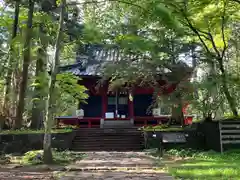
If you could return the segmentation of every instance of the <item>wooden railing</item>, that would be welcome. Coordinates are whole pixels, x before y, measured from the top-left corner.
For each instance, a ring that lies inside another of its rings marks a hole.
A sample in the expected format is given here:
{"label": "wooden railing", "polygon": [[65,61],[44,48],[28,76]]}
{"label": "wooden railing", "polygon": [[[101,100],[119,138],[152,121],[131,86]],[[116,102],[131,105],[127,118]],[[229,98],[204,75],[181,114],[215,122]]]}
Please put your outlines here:
{"label": "wooden railing", "polygon": [[239,145],[240,143],[240,121],[235,120],[231,121],[226,121],[228,120],[220,122],[219,123],[218,122],[219,126],[220,146],[220,149],[223,153],[225,146],[230,145],[230,146],[235,144]]}
{"label": "wooden railing", "polygon": [[[62,125],[72,125],[77,126],[81,128],[99,128],[101,124],[101,117],[86,117],[82,118],[71,116],[66,116],[62,117],[58,117],[56,118],[57,122],[57,126],[59,127]],[[150,116],[142,117],[134,117],[133,120],[135,126],[141,126],[139,127],[150,125],[156,125],[168,122],[170,117],[172,116],[168,115],[161,115],[163,116],[155,117]],[[185,125],[191,124],[193,117],[194,116],[185,116]],[[105,118],[104,121],[107,120],[120,120],[127,121],[131,120],[131,118]]]}
{"label": "wooden railing", "polygon": [[[160,115],[162,116],[154,117],[151,116],[147,117],[136,117],[134,118],[134,122],[136,126],[140,126],[155,125],[166,123],[168,122],[171,116],[172,115]],[[193,116],[185,116],[184,124],[187,125],[192,124],[192,122]]]}
{"label": "wooden railing", "polygon": [[57,126],[60,127],[62,125],[72,125],[82,128],[99,128],[100,126],[101,117],[87,117],[82,118],[70,116],[68,117],[59,117],[55,118],[57,119]]}
{"label": "wooden railing", "polygon": [[154,117],[151,116],[147,117],[134,117],[134,124],[135,126],[139,126],[143,127],[141,126],[153,125],[162,124],[163,122],[167,122],[169,121],[169,117],[164,116],[158,117]]}

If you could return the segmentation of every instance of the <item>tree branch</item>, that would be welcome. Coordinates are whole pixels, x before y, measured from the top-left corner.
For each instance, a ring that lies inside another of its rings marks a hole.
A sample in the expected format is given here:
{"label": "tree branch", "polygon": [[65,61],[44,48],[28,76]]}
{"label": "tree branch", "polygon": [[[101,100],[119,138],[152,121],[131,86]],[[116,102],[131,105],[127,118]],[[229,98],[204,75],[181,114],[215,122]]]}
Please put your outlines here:
{"label": "tree branch", "polygon": [[214,40],[214,39],[211,33],[209,33],[210,40],[212,44],[214,49],[217,54],[218,57],[221,57],[221,55],[217,48],[215,43]]}
{"label": "tree branch", "polygon": [[[186,3],[185,5],[185,12],[184,10],[181,10],[181,12],[183,15],[183,16],[187,22],[188,25],[192,31],[196,34],[203,45],[208,53],[210,53],[211,56],[214,56],[218,58],[218,59],[222,57],[222,56],[217,48],[215,43],[214,40],[214,39],[209,29],[209,32],[207,32],[200,30],[193,26],[193,25],[190,21],[186,13]],[[213,55],[213,54],[207,46],[203,39],[202,38],[202,37],[206,38],[209,42],[210,41],[217,55],[218,56]]]}
{"label": "tree branch", "polygon": [[68,3],[67,6],[72,6],[81,5],[92,4],[96,4],[108,2],[118,2],[124,4],[126,4],[137,7],[147,12],[149,11],[140,5],[130,2],[126,0],[127,1],[123,0],[101,0],[103,1],[91,0],[93,1],[80,2]]}
{"label": "tree branch", "polygon": [[187,23],[190,28],[198,37],[201,42],[208,53],[212,55],[212,53],[209,49],[204,41],[201,36],[202,36],[199,32],[192,24],[184,12],[182,12],[185,19],[186,19]]}
{"label": "tree branch", "polygon": [[223,9],[224,7],[222,17],[221,29],[222,33],[222,38],[224,45],[223,50],[221,56],[223,58],[225,54],[225,52],[227,48],[225,37],[224,31],[225,25],[225,21],[226,7],[226,1],[224,1],[224,5]]}
{"label": "tree branch", "polygon": [[232,1],[237,3],[240,4],[240,0],[232,0]]}
{"label": "tree branch", "polygon": [[[193,28],[196,29],[199,33],[199,35],[203,37],[207,40],[209,40],[211,39],[207,36],[210,35],[206,32],[199,29],[195,27]],[[183,22],[181,22],[185,24],[183,25],[190,26],[188,22],[187,23]],[[186,18],[185,17],[185,19],[186,19]],[[190,21],[190,20],[189,19],[189,21]],[[201,33],[201,34],[200,35],[200,33]]]}

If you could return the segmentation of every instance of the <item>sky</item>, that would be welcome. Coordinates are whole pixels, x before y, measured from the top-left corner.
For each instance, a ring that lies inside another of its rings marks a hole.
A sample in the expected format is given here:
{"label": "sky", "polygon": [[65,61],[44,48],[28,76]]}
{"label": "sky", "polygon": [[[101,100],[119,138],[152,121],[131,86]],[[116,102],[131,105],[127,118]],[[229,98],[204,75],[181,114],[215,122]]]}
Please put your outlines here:
{"label": "sky", "polygon": [[0,7],[3,7],[5,3],[4,2],[3,0],[0,0]]}

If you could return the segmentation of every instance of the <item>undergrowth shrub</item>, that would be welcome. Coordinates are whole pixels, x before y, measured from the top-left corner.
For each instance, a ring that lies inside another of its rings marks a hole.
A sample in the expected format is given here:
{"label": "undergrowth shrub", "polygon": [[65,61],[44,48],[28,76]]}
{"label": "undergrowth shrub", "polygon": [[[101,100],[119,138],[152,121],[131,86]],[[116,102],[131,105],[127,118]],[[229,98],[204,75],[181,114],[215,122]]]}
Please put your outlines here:
{"label": "undergrowth shrub", "polygon": [[[85,156],[84,155],[83,153],[77,153],[69,151],[56,151],[54,148],[53,153],[53,158],[55,163],[62,164],[70,162],[81,159]],[[21,163],[24,164],[42,164],[43,162],[43,150],[33,150],[35,151],[30,151],[25,153],[21,160]]]}
{"label": "undergrowth shrub", "polygon": [[193,158],[205,159],[212,160],[232,160],[230,161],[236,160],[240,160],[240,150],[235,150],[227,151],[223,153],[212,151],[213,150],[207,151],[200,151],[189,149],[171,149],[166,152],[168,155],[180,157],[184,158],[188,157]]}

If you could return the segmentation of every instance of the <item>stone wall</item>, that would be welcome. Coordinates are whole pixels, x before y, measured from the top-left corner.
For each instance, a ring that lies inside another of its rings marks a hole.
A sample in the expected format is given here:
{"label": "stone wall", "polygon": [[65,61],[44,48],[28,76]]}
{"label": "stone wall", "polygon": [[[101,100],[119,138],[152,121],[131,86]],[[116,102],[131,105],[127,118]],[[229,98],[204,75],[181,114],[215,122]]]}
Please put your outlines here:
{"label": "stone wall", "polygon": [[[191,126],[184,129],[184,132],[186,136],[186,143],[182,144],[172,143],[163,145],[165,149],[172,148],[189,148],[197,150],[207,150],[205,151],[211,150],[219,152],[221,151],[220,141],[219,122],[224,122],[224,123],[228,122],[228,124],[232,124],[231,123],[230,121],[234,122],[239,122],[239,118],[233,121],[232,119],[230,120],[209,121],[206,121],[192,124]],[[157,148],[159,145],[157,138],[153,138],[151,134],[154,132],[149,132],[149,136],[147,138],[147,143],[145,137],[145,147],[150,148]],[[240,144],[226,144],[228,145],[224,145],[224,149],[227,150],[238,148],[239,149],[240,148]]]}
{"label": "stone wall", "polygon": [[[206,149],[205,138],[204,134],[199,130],[199,125],[193,125],[192,127],[179,131],[179,132],[184,134],[186,139],[186,142],[184,143],[164,143],[164,149],[181,148],[189,148],[197,150],[204,150]],[[147,136],[145,132],[145,148],[158,148],[159,146],[159,141],[158,139],[153,137],[154,136],[152,135],[156,133],[150,131],[150,132],[146,133],[148,134]],[[173,131],[168,131],[170,132],[163,132],[166,133],[173,133]],[[178,131],[174,131],[177,133],[178,133]]]}
{"label": "stone wall", "polygon": [[[43,149],[43,142],[44,134],[13,134],[15,135],[9,134],[5,134],[7,135],[1,135],[0,150],[3,153],[9,154],[12,153],[24,153],[31,150],[38,150]],[[73,137],[74,139],[75,133],[73,132],[69,132],[65,133],[56,133],[52,134],[52,147],[57,149],[60,150],[66,150],[71,148]]]}

